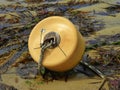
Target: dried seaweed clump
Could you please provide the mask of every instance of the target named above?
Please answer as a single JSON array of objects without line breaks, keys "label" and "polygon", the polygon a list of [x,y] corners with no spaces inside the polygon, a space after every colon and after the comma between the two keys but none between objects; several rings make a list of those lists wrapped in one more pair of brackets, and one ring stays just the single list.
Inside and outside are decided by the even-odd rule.
[{"label": "dried seaweed clump", "polygon": [[103,63],[105,65],[109,65],[120,64],[120,49],[114,49],[112,48],[108,50],[106,49],[100,48],[99,47],[98,52],[101,57],[98,59],[101,59],[97,61],[102,61],[99,63]]},{"label": "dried seaweed clump", "polygon": [[80,31],[82,35],[87,36],[94,33],[95,32],[102,29],[103,27],[104,29],[104,25],[103,21],[99,21],[94,19],[94,16],[90,15],[90,12],[76,11],[75,12],[71,12],[70,20],[76,25],[78,26],[78,30]]},{"label": "dried seaweed clump", "polygon": [[1,83],[0,84],[0,90],[17,90],[15,87],[11,86]]}]

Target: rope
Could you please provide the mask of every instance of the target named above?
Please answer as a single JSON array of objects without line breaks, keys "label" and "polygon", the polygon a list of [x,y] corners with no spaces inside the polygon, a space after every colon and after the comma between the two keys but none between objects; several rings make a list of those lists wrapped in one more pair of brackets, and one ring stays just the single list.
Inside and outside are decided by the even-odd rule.
[{"label": "rope", "polygon": [[38,62],[38,72],[39,70],[41,75],[42,73],[42,76],[45,72],[45,69],[43,65],[42,64],[44,57],[45,50],[51,46],[52,46],[53,42],[52,40],[49,42],[44,42],[41,46],[41,51],[39,52],[41,52],[39,61]]}]

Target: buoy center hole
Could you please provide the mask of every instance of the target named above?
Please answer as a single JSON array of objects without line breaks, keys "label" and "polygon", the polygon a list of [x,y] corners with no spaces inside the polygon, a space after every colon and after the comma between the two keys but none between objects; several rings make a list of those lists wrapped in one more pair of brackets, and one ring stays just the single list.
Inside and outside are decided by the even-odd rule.
[{"label": "buoy center hole", "polygon": [[46,43],[50,44],[51,42],[51,44],[50,48],[54,48],[58,46],[60,42],[60,35],[55,32],[50,32],[46,34],[44,38],[43,42]]}]

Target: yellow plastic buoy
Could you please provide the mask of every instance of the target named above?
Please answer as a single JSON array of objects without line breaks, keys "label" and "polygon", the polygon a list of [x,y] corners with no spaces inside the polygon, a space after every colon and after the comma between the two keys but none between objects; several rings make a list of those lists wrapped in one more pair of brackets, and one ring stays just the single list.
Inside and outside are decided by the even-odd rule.
[{"label": "yellow plastic buoy", "polygon": [[[53,35],[57,40],[57,44],[54,48],[50,48],[45,51],[43,60],[42,65],[50,70],[55,71],[61,72],[69,70],[76,66],[79,63],[82,56],[84,52],[85,47],[85,43],[83,38],[81,34],[77,31],[74,25],[67,19],[63,17],[57,16],[53,16],[44,19],[37,24],[33,29],[29,37],[28,45],[29,49],[29,51],[33,59],[37,62],[39,61],[41,52],[40,53],[41,47],[40,49],[40,44],[44,42],[44,41],[48,36],[49,38],[53,37],[49,35]],[[41,32],[42,30],[42,34]]]}]

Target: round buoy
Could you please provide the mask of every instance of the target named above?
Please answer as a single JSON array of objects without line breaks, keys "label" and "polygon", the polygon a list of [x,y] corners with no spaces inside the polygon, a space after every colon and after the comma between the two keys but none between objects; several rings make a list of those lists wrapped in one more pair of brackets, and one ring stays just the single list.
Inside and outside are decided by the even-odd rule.
[{"label": "round buoy", "polygon": [[33,29],[29,37],[28,45],[29,49],[29,51],[33,59],[38,63],[38,60],[39,62],[41,52],[40,51],[41,49],[40,44],[42,43],[49,38],[50,39],[54,39],[55,43],[54,44],[51,48],[46,49],[43,60],[42,65],[48,69],[54,71],[62,72],[65,71],[69,70],[76,66],[79,63],[82,56],[84,52],[85,46],[85,42],[82,36],[71,22],[67,19],[63,17],[57,16],[53,16],[46,18],[39,22]]}]

